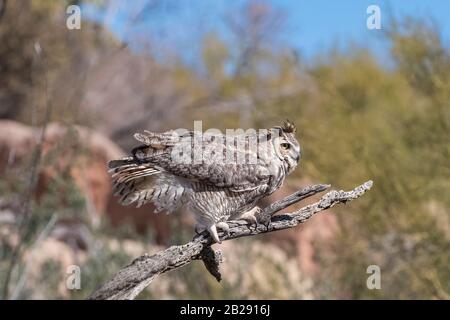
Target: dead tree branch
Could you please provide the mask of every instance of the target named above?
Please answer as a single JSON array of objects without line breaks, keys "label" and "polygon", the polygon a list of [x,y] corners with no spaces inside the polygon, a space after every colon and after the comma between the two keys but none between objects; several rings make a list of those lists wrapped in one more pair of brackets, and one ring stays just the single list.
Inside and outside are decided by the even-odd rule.
[{"label": "dead tree branch", "polygon": [[[219,269],[219,265],[222,260],[221,251],[215,251],[211,248],[212,240],[206,232],[196,236],[193,240],[186,244],[172,247],[152,255],[145,254],[137,258],[114,275],[112,279],[105,283],[88,298],[91,299],[109,299],[113,300],[126,299],[133,299],[159,275],[166,272],[186,265],[195,260],[202,260],[210,273],[220,282],[221,276]],[[288,214],[273,215],[277,212],[301,200],[327,189],[329,185],[315,185],[307,187],[287,197],[268,206],[261,211],[260,219],[261,223],[249,225],[244,221],[229,221],[230,230],[227,234],[219,233],[220,237],[223,241],[275,231],[294,227],[304,222],[320,211],[328,209],[337,204],[351,201],[361,196],[372,187],[372,181],[368,181],[348,192],[334,190],[327,193],[316,202]]]}]

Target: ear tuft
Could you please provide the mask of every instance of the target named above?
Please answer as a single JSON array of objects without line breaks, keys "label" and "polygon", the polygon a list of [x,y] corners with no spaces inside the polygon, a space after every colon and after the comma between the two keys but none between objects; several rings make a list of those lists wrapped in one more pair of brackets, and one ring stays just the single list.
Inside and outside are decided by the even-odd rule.
[{"label": "ear tuft", "polygon": [[296,133],[297,130],[296,127],[291,121],[287,120],[283,122],[283,126],[282,127],[283,132],[288,133]]}]

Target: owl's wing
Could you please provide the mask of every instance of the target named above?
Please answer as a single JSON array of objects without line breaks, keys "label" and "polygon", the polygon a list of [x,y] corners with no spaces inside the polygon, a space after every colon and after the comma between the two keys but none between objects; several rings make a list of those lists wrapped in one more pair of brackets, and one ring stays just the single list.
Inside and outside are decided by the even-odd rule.
[{"label": "owl's wing", "polygon": [[246,136],[242,146],[226,142],[223,136],[203,134],[202,138],[197,138],[193,132],[187,132],[181,138],[174,136],[172,131],[160,134],[146,132],[142,134],[136,134],[135,138],[144,143],[135,155],[138,161],[145,163],[151,163],[157,169],[189,180],[196,181],[222,188],[227,188],[235,192],[249,191],[268,184],[271,176],[267,164],[259,159],[256,154],[257,150],[247,147],[253,143],[257,145],[254,137]]}]

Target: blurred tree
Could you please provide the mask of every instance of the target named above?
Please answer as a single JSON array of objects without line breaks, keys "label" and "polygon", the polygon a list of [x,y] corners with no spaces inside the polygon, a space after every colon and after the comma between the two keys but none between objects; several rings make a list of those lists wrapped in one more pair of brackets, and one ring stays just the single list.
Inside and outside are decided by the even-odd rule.
[{"label": "blurred tree", "polygon": [[[79,105],[83,97],[83,87],[85,78],[89,68],[105,47],[111,48],[114,44],[113,37],[99,37],[97,26],[91,22],[83,21],[82,30],[70,30],[66,28],[66,7],[74,1],[20,0],[7,2],[3,9],[4,13],[0,25],[0,81],[0,118],[16,119],[37,124],[42,119],[36,118],[41,114],[43,102],[46,90],[42,90],[44,81],[48,82],[48,91],[54,106],[53,119],[63,120],[68,122],[79,121],[78,116]],[[82,0],[75,3],[81,4]]]}]

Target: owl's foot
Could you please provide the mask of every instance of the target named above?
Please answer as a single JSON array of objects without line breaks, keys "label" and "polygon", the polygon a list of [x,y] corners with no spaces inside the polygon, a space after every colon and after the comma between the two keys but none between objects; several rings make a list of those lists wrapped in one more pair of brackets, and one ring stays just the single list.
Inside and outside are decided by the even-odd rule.
[{"label": "owl's foot", "polygon": [[244,220],[249,224],[257,224],[258,222],[257,215],[261,212],[261,208],[259,206],[255,206],[255,207],[248,211],[242,214],[238,219],[240,220]]},{"label": "owl's foot", "polygon": [[217,229],[221,229],[227,236],[229,233],[229,229],[230,229],[229,225],[225,222],[218,222],[209,228],[208,230],[210,233],[213,239],[219,244],[221,244],[221,241],[218,234]]},{"label": "owl's foot", "polygon": [[229,226],[226,222],[219,222],[210,226],[209,227],[202,224],[197,223],[195,226],[195,231],[198,235],[206,230],[208,231],[215,242],[221,244],[221,241],[218,234],[218,230],[216,229],[220,229],[223,232],[228,235],[230,227]]},{"label": "owl's foot", "polygon": [[216,224],[212,224],[211,226],[207,228],[208,231],[213,239],[216,243],[221,244],[221,240],[220,239],[217,231],[217,227]]},{"label": "owl's foot", "polygon": [[227,235],[229,235],[229,232],[230,228],[227,222],[219,222],[215,224],[217,225],[215,226],[219,229],[220,229]]}]

